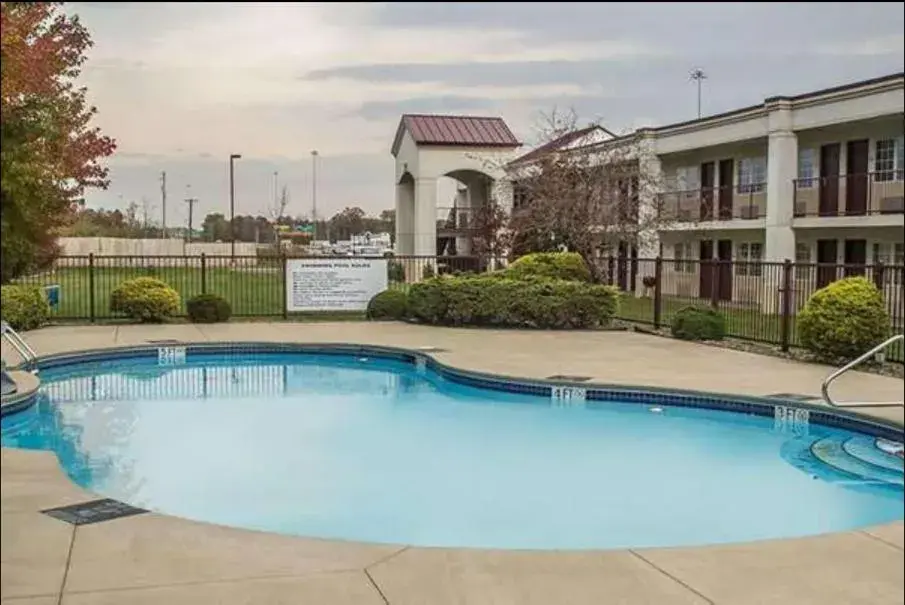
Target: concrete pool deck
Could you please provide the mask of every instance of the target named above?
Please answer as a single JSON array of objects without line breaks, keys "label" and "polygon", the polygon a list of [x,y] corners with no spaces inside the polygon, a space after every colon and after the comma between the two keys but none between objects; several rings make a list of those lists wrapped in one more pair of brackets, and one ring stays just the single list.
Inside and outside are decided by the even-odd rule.
[{"label": "concrete pool deck", "polygon": [[[3,605],[198,604],[450,605],[769,604],[905,604],[905,525],[901,522],[863,530],[804,538],[707,547],[579,552],[530,552],[420,548],[305,539],[227,528],[149,513],[77,528],[41,514],[40,510],[95,498],[70,482],[51,453],[3,449],[0,459],[0,601]],[[199,325],[53,327],[27,333],[24,337],[40,354],[145,343],[151,340],[337,342],[445,349],[430,355],[453,366],[508,375],[541,378],[559,374],[589,376],[594,382],[653,385],[755,395],[790,393],[816,396],[829,368],[628,332],[541,332],[446,329],[391,323],[240,323]],[[840,399],[893,400],[902,396],[902,380],[854,372],[840,378],[834,391]],[[902,423],[902,409],[867,410]],[[5,359],[17,359],[3,344]]]}]

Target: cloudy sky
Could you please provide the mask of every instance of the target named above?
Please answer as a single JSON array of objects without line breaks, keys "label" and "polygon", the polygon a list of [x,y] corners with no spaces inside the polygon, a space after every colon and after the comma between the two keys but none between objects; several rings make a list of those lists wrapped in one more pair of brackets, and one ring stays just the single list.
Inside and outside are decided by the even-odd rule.
[{"label": "cloudy sky", "polygon": [[901,3],[467,3],[168,3],[112,2],[68,4],[91,31],[95,42],[83,78],[99,110],[98,125],[118,140],[119,150],[110,161],[112,183],[108,191],[88,194],[91,206],[116,207],[145,198],[152,217],[160,218],[160,171],[168,172],[168,225],[185,224],[184,197],[198,197],[201,214],[228,207],[228,154],[239,153],[244,157],[236,165],[237,211],[265,214],[273,198],[273,172],[291,191],[290,214],[310,214],[312,191],[311,149],[319,150],[317,186],[319,214],[331,213],[355,204],[374,214],[393,205],[393,161],[389,150],[400,115],[407,112],[501,115],[525,141],[531,142],[539,112],[573,106],[586,121],[599,119],[615,132],[695,118],[697,96],[687,73],[698,65],[709,75],[704,92],[705,115],[756,103],[771,95],[798,93],[901,71],[905,62],[905,21]]}]

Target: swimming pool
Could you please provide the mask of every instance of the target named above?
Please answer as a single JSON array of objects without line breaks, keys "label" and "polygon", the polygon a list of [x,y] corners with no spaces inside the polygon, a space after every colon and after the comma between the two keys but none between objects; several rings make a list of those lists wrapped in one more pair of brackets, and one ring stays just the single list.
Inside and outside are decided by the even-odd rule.
[{"label": "swimming pool", "polygon": [[753,400],[651,390],[521,382],[453,370],[421,355],[394,350],[354,347],[213,346],[133,348],[43,361],[38,404],[2,418],[2,446],[53,450],[71,479],[94,492],[154,511],[213,523],[312,537],[435,546],[552,549],[580,549],[695,545],[809,535],[903,519],[902,460],[876,445],[902,440],[901,429],[814,410]]}]

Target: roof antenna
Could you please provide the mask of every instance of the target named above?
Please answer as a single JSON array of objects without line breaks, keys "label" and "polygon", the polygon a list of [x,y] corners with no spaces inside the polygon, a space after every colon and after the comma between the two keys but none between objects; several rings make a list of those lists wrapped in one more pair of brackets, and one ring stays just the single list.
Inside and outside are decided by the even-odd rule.
[{"label": "roof antenna", "polygon": [[695,67],[690,73],[690,80],[696,82],[697,88],[697,116],[699,120],[702,116],[702,86],[703,80],[707,79],[707,76],[703,70],[703,69]]}]

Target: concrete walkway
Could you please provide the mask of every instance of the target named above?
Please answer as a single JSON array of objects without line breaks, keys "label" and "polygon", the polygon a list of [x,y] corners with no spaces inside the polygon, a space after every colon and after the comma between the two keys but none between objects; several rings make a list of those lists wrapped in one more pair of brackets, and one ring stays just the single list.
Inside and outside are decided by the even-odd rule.
[{"label": "concrete walkway", "polygon": [[[93,498],[68,481],[51,453],[3,450],[0,469],[2,541],[0,556],[0,601],[3,605],[196,604],[454,605],[767,604],[905,604],[903,522],[865,530],[800,539],[698,548],[587,552],[525,552],[415,548],[303,539],[221,527],[150,514],[76,528],[38,513],[43,509]],[[434,356],[450,365],[517,376],[584,375],[598,382],[665,386],[759,395],[783,392],[816,396],[827,368],[631,333],[613,332],[540,332],[443,329],[407,325],[350,323],[320,324],[253,324],[67,327],[48,328],[25,335],[39,353],[146,343],[150,340],[346,342],[446,349]],[[902,380],[852,372],[838,381],[839,398],[887,400],[902,396]],[[901,422],[902,410],[879,412]],[[7,361],[16,356],[3,348]]]}]

